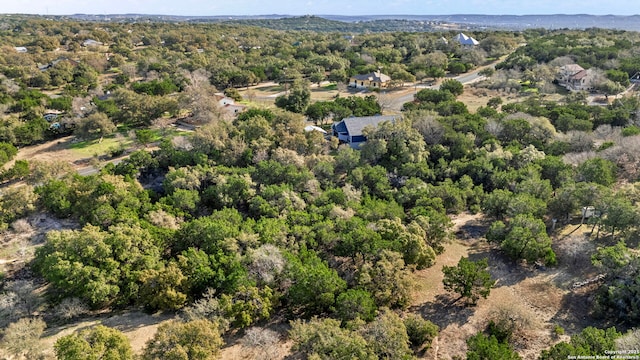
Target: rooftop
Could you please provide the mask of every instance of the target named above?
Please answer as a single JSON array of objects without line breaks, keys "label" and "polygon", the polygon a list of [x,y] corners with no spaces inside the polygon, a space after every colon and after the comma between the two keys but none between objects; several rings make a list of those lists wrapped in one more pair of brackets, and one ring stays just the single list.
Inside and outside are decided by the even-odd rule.
[{"label": "rooftop", "polygon": [[352,117],[346,118],[342,120],[350,136],[355,136],[362,135],[362,131],[365,127],[370,126],[376,127],[380,123],[385,121],[389,121],[393,122],[400,117],[396,115],[375,115],[377,116],[359,117]]},{"label": "rooftop", "polygon": [[361,81],[363,80],[379,82],[383,83],[391,80],[390,76],[384,74],[379,71],[377,71],[367,74],[359,75],[355,75],[354,78]]}]

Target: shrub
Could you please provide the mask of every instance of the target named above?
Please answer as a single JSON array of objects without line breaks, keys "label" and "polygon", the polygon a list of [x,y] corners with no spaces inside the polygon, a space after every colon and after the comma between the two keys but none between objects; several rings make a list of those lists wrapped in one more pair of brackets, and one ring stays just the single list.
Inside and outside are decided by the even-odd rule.
[{"label": "shrub", "polygon": [[217,324],[207,320],[197,320],[188,322],[171,321],[161,325],[153,338],[148,341],[142,359],[147,360],[176,359],[201,360],[207,360],[216,358],[220,349],[224,343],[221,337]]},{"label": "shrub", "polygon": [[434,338],[438,335],[439,327],[435,324],[428,320],[423,319],[420,315],[412,314],[404,319],[404,322],[409,339],[409,340],[413,346],[419,349],[424,348],[424,350],[429,349]]},{"label": "shrub", "polygon": [[59,360],[98,359],[129,360],[133,359],[133,354],[131,346],[126,336],[118,330],[104,326],[98,325],[99,326],[59,338],[54,345],[56,355]]},{"label": "shrub", "polygon": [[344,322],[360,319],[368,322],[369,321],[373,320],[376,314],[377,307],[370,293],[364,290],[356,289],[350,289],[338,295],[336,302],[336,311],[339,318]]},{"label": "shrub", "polygon": [[640,127],[634,125],[630,125],[622,129],[622,136],[628,137],[626,136],[632,136],[639,135],[640,133]]}]

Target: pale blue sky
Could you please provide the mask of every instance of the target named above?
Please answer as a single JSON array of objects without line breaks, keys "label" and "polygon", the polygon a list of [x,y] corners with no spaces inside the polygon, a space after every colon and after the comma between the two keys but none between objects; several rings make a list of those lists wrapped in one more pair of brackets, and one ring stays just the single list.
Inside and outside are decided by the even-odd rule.
[{"label": "pale blue sky", "polygon": [[183,15],[249,15],[274,14],[303,15],[307,14],[320,15],[326,14],[337,15],[394,15],[398,14],[417,15],[476,14],[587,14],[602,15],[606,14],[631,15],[640,13],[640,6],[637,0],[225,0],[109,0],[105,1],[95,0],[1,0],[0,13],[14,13],[47,14],[53,15],[82,13],[89,14],[118,14],[129,13]]}]

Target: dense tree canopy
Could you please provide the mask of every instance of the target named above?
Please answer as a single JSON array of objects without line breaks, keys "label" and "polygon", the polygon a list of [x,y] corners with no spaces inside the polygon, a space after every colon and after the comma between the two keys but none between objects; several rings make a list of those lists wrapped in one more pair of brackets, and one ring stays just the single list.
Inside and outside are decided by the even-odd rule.
[{"label": "dense tree canopy", "polygon": [[[38,223],[27,216],[39,211],[63,219],[70,229],[48,231],[31,264],[51,306],[14,313],[35,315],[78,302],[98,311],[136,307],[177,313],[189,321],[176,320],[160,326],[144,351],[145,359],[209,359],[219,355],[225,333],[294,317],[289,334],[296,355],[312,358],[411,359],[430,345],[438,330],[425,313],[412,315],[416,288],[416,272],[434,265],[453,236],[451,215],[469,212],[494,220],[487,232],[468,230],[496,244],[495,249],[518,261],[508,265],[529,270],[532,263],[566,266],[567,241],[551,239],[552,227],[579,221],[581,208],[592,209],[593,243],[587,246],[603,285],[593,294],[595,314],[632,323],[639,318],[637,236],[640,164],[637,119],[640,102],[631,95],[594,107],[585,92],[559,93],[553,80],[559,66],[573,62],[594,71],[606,96],[630,82],[628,77],[640,70],[637,59],[637,33],[603,30],[475,31],[480,45],[472,49],[441,41],[454,35],[447,32],[397,32],[363,33],[354,38],[338,32],[281,31],[235,24],[148,22],[92,22],[5,15],[0,32],[0,146],[0,230],[18,232]],[[389,112],[388,94],[356,93],[313,102],[311,93],[343,88],[350,76],[380,70],[391,75],[395,85],[465,72],[487,63],[480,82],[469,86],[450,78],[419,89],[394,120],[364,130],[367,141],[358,150],[303,128],[311,122],[320,126],[352,116],[373,116]],[[96,175],[74,175],[70,163],[14,160],[19,147],[72,134],[83,141],[72,146],[79,149],[110,138],[136,139],[131,145],[109,151],[124,158],[101,166]],[[75,358],[79,353],[127,359],[131,351],[119,333],[101,326],[59,339],[58,357]],[[487,262],[462,258],[457,265],[443,268],[445,287],[474,302],[488,294],[495,281],[489,276]],[[589,329],[543,354],[549,358],[575,353],[597,353],[611,346],[616,331]],[[500,335],[478,333],[467,340],[468,359],[519,359]],[[269,81],[279,94],[270,108],[246,86]],[[219,91],[247,105],[247,110],[231,117],[224,114],[217,101]],[[15,305],[16,288],[3,284],[0,304],[3,315]],[[257,20],[256,24],[299,26],[299,20]],[[175,131],[167,125],[178,120],[196,126],[195,131]],[[487,60],[511,53],[494,71]],[[103,47],[89,48],[82,45],[87,38],[102,41]],[[301,18],[310,26],[333,26],[313,18]],[[408,26],[399,22],[372,23],[365,26]],[[480,105],[462,102],[470,93]],[[17,257],[29,254],[8,248]],[[561,100],[544,97],[555,92]],[[1,277],[23,273],[11,270]],[[92,164],[105,159],[98,153]]]}]

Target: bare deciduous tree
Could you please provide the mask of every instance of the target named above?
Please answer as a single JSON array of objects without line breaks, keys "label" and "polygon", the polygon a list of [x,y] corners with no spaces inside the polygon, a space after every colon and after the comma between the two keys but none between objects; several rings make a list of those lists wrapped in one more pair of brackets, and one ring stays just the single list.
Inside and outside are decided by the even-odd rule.
[{"label": "bare deciduous tree", "polygon": [[252,251],[248,254],[250,261],[247,267],[248,269],[249,275],[257,280],[266,284],[272,284],[276,278],[284,269],[286,262],[280,250],[275,246],[270,244],[266,244]]},{"label": "bare deciduous tree", "polygon": [[70,320],[88,313],[89,309],[87,305],[82,301],[78,298],[73,297],[71,298],[65,298],[55,307],[54,312],[57,317],[63,320]]},{"label": "bare deciduous tree", "polygon": [[19,357],[23,355],[30,359],[35,358],[39,352],[38,341],[47,325],[43,320],[35,318],[23,318],[11,324],[5,329],[1,344],[3,348],[11,354]]},{"label": "bare deciduous tree", "polygon": [[440,144],[441,143],[445,133],[445,129],[443,125],[437,120],[437,114],[430,112],[425,112],[420,111],[416,115],[412,120],[412,127],[416,129],[423,137],[425,142],[430,145]]},{"label": "bare deciduous tree", "polygon": [[248,359],[254,359],[258,358],[268,360],[276,359],[280,358],[278,346],[279,340],[279,334],[272,330],[259,327],[252,327],[247,330],[244,337],[240,341],[243,347],[248,349],[244,356]]}]

